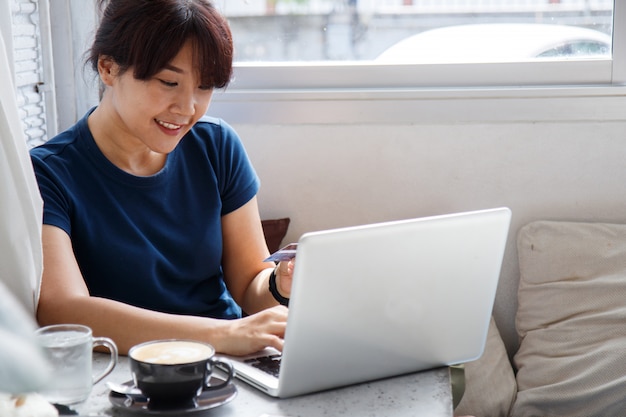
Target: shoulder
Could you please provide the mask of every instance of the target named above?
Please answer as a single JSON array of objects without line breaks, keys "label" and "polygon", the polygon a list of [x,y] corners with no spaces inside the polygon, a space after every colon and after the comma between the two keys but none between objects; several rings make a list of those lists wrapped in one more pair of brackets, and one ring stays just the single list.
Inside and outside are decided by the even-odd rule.
[{"label": "shoulder", "polygon": [[80,137],[85,129],[88,129],[86,123],[86,119],[82,119],[73,126],[49,140],[45,143],[30,150],[30,155],[33,160],[49,161],[57,157],[62,158],[67,158],[75,148]]},{"label": "shoulder", "polygon": [[191,129],[187,135],[184,142],[187,142],[186,147],[199,147],[208,151],[209,153],[236,152],[243,148],[240,137],[230,125],[222,119],[207,116],[203,116]]},{"label": "shoulder", "polygon": [[197,123],[199,124],[206,123],[211,125],[215,125],[219,126],[225,123],[222,119],[205,115],[199,119]]},{"label": "shoulder", "polygon": [[30,155],[36,169],[39,164],[43,164],[49,166],[54,166],[58,164],[63,164],[74,158],[74,156],[77,153],[75,148],[78,136],[71,133],[71,131],[65,131],[44,144],[30,150]]},{"label": "shoulder", "polygon": [[235,131],[227,122],[222,119],[208,116],[205,115],[196,122],[196,124],[192,127],[191,132],[201,133],[209,133],[213,136],[216,136],[228,138],[238,138],[238,137]]}]

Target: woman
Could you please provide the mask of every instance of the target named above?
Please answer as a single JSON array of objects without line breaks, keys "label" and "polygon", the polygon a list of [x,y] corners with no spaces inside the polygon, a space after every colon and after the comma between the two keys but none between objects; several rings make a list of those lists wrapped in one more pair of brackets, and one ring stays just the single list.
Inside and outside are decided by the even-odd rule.
[{"label": "woman", "polygon": [[101,102],[73,127],[30,152],[44,203],[43,239],[44,269],[37,317],[40,325],[67,322],[86,324],[97,334],[112,337],[123,354],[136,343],[159,338],[184,338],[208,341],[220,352],[238,355],[253,352],[269,345],[281,350],[288,310],[277,302],[286,303],[290,293],[293,263],[263,263],[268,253],[261,226],[256,197],[260,183],[235,132],[221,120],[203,118],[215,88],[225,87],[231,78],[233,45],[229,25],[208,0],[99,0],[103,16],[88,58],[105,88]]}]

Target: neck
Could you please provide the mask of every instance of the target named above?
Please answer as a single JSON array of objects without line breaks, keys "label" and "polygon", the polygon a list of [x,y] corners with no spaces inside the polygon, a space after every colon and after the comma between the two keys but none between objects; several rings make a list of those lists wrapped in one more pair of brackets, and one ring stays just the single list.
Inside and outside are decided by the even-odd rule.
[{"label": "neck", "polygon": [[153,175],[160,171],[164,166],[167,158],[166,154],[154,152],[138,139],[132,135],[125,129],[119,127],[123,125],[119,119],[107,113],[106,108],[101,105],[88,117],[88,126],[99,149],[110,162],[120,169],[130,174],[138,176],[148,176]]}]

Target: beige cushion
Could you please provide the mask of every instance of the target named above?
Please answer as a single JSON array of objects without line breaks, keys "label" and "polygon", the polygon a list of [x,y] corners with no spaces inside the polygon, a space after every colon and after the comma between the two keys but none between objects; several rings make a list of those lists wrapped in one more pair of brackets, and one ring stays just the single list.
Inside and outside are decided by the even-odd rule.
[{"label": "beige cushion", "polygon": [[521,345],[514,359],[517,369],[518,394],[512,412],[512,416],[626,416],[626,225],[540,221],[532,223],[521,229],[518,238],[518,250],[521,275],[518,294],[519,305],[516,320]]},{"label": "beige cushion", "polygon": [[515,398],[517,388],[514,374],[503,342],[493,317],[491,320],[484,352],[479,359],[465,364],[465,392],[455,411],[456,416],[466,415],[495,417],[508,415]]}]

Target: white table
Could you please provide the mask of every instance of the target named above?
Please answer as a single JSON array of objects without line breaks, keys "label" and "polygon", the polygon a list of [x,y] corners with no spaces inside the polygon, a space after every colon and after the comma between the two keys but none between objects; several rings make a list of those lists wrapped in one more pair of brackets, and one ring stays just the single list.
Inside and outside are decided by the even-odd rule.
[{"label": "white table", "polygon": [[[235,383],[238,389],[237,395],[230,403],[199,413],[194,413],[193,416],[238,417],[259,417],[265,414],[274,417],[294,417],[349,416],[406,417],[410,416],[449,417],[453,415],[449,368],[439,368],[434,370],[422,372],[288,399],[276,399],[268,396],[238,380]],[[108,380],[121,383],[131,380],[128,358],[122,355],[115,370],[106,378],[95,386],[89,400],[72,408],[82,416],[122,416],[126,414],[113,407],[109,399],[109,392],[104,383]],[[103,369],[108,359],[108,354],[94,353],[94,372]]]}]

